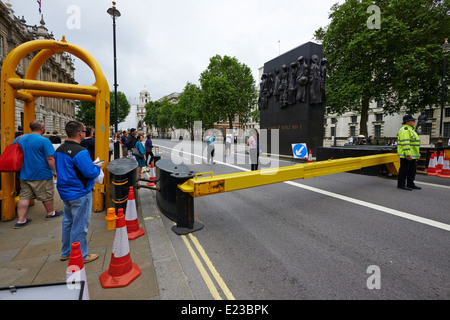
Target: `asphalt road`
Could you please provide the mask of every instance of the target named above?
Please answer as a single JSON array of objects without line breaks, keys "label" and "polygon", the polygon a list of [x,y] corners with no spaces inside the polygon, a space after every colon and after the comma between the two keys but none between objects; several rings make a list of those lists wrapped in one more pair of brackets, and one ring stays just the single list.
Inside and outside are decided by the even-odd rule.
[{"label": "asphalt road", "polygon": [[[450,200],[450,179],[418,175],[416,181],[422,190],[407,191],[396,189],[396,179],[345,173],[341,173],[322,177],[281,183],[209,196],[195,199],[195,213],[205,228],[186,236],[178,236],[170,230],[173,224],[169,219],[162,217],[172,243],[195,299],[282,300],[317,299],[443,299],[450,300]],[[187,165],[197,173],[213,171],[215,175],[249,170],[250,164],[222,163],[216,156],[216,164],[207,165],[205,159],[187,154],[181,155],[191,162]],[[162,159],[173,158],[172,149],[180,143],[153,139],[154,145],[160,146]],[[279,160],[279,166],[291,165],[290,161]],[[275,161],[262,157],[261,162]]]}]

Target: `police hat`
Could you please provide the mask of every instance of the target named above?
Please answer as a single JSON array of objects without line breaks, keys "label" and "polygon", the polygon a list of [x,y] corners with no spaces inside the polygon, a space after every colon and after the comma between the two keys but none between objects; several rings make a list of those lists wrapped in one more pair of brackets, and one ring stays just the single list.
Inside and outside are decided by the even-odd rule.
[{"label": "police hat", "polygon": [[405,123],[409,121],[416,121],[416,120],[413,115],[409,114],[408,114],[404,116],[403,119],[403,123]]}]

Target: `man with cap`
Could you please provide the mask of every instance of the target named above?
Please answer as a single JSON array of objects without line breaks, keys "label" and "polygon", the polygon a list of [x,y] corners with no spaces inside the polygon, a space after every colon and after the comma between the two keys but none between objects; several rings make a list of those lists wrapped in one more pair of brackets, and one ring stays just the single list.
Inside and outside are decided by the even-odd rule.
[{"label": "man with cap", "polygon": [[414,129],[414,125],[416,120],[411,114],[408,114],[403,117],[403,125],[399,131],[398,136],[398,144],[397,151],[400,158],[400,167],[398,177],[398,182],[397,187],[401,189],[410,191],[414,189],[420,190],[421,187],[416,186],[414,182],[417,168],[417,161],[420,157],[420,137]]}]

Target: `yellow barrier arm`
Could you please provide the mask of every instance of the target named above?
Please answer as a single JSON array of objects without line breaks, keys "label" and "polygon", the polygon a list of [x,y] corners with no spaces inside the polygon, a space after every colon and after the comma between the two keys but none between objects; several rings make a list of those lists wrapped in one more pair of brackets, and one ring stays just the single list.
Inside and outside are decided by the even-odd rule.
[{"label": "yellow barrier arm", "polygon": [[343,172],[358,170],[365,167],[369,167],[383,164],[387,165],[389,172],[396,175],[400,166],[400,160],[397,154],[391,153],[351,158],[347,158],[300,164],[291,166],[228,174],[215,176],[211,173],[206,173],[198,174],[193,178],[178,186],[181,191],[188,193],[193,197],[197,197],[226,192],[276,183],[300,179],[305,179]]}]

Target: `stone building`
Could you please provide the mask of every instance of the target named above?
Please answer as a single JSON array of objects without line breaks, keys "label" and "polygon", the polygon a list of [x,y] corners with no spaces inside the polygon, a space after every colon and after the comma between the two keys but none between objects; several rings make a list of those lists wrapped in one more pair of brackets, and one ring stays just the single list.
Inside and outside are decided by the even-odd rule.
[{"label": "stone building", "polygon": [[[374,102],[369,107],[368,123],[367,121],[368,136],[372,136],[374,142],[380,138],[380,143],[384,144],[389,140],[396,140],[398,131],[402,124],[403,117],[406,113],[406,110],[399,111],[400,113],[392,115],[384,115],[382,104]],[[342,145],[347,142],[349,137],[356,137],[360,135],[360,114],[357,112],[348,112],[342,115],[329,114],[325,116],[324,127],[325,136],[327,140],[324,142],[324,146],[334,144],[333,137],[337,137],[336,145]],[[436,143],[439,136],[440,124],[440,118],[441,108],[428,108],[422,112],[427,118],[425,125],[419,131],[419,133],[430,137],[429,143]],[[450,106],[444,107],[443,118],[443,138],[445,146],[450,136]],[[417,113],[413,115],[417,120],[422,113]]]},{"label": "stone building", "polygon": [[[55,40],[53,35],[45,26],[45,22],[43,16],[41,16],[40,26],[32,26],[27,24],[24,17],[16,16],[9,1],[7,2],[0,1],[0,71],[6,57],[13,49],[22,44],[29,41],[41,39],[48,39]],[[36,100],[36,119],[44,122],[46,126],[46,130],[50,133],[55,130],[62,133],[67,122],[75,119],[75,104],[73,100],[49,98],[47,97],[41,97]],[[36,80],[65,83],[76,84],[74,77],[74,64],[71,56],[66,53],[62,53],[53,56],[45,63],[39,72]],[[36,53],[32,53],[23,59],[17,68],[16,72],[19,77],[24,77],[28,66],[34,57]],[[15,130],[20,126],[29,126],[23,123],[23,102],[16,100],[16,117]]]}]

